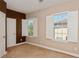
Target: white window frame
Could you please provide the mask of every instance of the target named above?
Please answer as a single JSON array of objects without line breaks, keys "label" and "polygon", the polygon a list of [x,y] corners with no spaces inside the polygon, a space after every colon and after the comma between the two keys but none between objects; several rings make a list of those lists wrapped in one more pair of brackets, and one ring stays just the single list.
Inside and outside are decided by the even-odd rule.
[{"label": "white window frame", "polygon": [[[25,35],[23,36],[33,37],[37,37],[38,35],[38,19],[35,17],[31,18],[29,18],[25,20],[23,20],[23,21],[25,28],[24,30],[26,30],[23,34]],[[33,31],[33,36],[29,36],[28,33],[28,26],[27,25],[29,20],[33,20],[34,24],[33,22],[33,28],[34,26]],[[23,28],[24,28],[24,27],[23,26]],[[23,33],[23,30],[22,31]]]},{"label": "white window frame", "polygon": [[[67,40],[55,40],[55,38],[54,38],[54,32],[51,33],[51,31],[50,31],[51,29],[48,29],[48,24],[47,24],[48,20],[52,19],[52,17],[53,15],[46,16],[46,39],[51,39],[55,41],[59,41],[59,42],[78,42],[78,31],[79,29],[78,29],[78,23],[79,23],[79,20],[78,20],[78,10],[75,10],[75,11],[67,11],[70,12],[70,15],[69,18],[67,22],[68,22],[68,37]],[[52,32],[54,30],[54,28],[52,28]],[[55,14],[63,13],[61,12]],[[52,27],[54,27],[54,25],[52,24],[53,26]],[[52,21],[52,23],[55,23]],[[50,33],[52,34],[50,35]],[[74,32],[76,32],[74,33]],[[74,35],[74,34],[76,34]],[[66,11],[65,12],[66,12]],[[76,20],[75,20],[76,19]]]}]

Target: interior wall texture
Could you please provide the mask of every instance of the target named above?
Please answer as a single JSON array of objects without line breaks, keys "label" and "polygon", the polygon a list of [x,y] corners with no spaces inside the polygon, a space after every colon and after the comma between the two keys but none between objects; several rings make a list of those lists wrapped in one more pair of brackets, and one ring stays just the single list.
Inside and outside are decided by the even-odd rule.
[{"label": "interior wall texture", "polygon": [[[65,51],[76,54],[79,54],[79,39],[77,43],[69,42],[63,42],[55,41],[50,39],[46,39],[46,16],[57,13],[58,12],[69,11],[78,10],[79,8],[79,0],[72,0],[72,2],[68,2],[61,4],[53,6],[52,6],[49,8],[48,8],[41,10],[37,11],[27,14],[27,18],[33,17],[37,17],[38,19],[38,37],[34,38],[35,37],[28,37],[27,42],[35,43],[38,44],[46,46],[53,48],[59,49],[60,50]],[[78,34],[79,36],[79,33]]]}]

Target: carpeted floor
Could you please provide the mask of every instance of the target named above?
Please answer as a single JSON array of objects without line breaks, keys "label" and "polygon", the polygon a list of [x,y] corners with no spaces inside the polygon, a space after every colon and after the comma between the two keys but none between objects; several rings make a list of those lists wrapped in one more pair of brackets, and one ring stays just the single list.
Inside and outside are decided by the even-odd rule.
[{"label": "carpeted floor", "polygon": [[33,45],[27,44],[23,44],[18,46],[17,46],[9,48],[8,47],[7,53],[8,51],[7,55],[3,56],[3,58],[72,58],[74,57],[63,53],[53,51],[46,49],[38,47]]}]

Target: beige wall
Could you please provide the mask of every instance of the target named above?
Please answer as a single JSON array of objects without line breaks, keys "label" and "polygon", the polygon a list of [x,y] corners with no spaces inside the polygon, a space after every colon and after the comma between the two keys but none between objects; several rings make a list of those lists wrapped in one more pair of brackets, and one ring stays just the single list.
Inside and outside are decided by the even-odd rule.
[{"label": "beige wall", "polygon": [[79,8],[79,0],[74,0],[71,2],[69,2],[58,5],[50,7],[51,8],[47,8],[43,10],[38,11],[31,13],[28,14],[28,17],[37,17],[38,19],[38,37],[36,38],[30,38],[26,40],[29,42],[35,43],[39,44],[44,45],[49,47],[58,49],[69,52],[77,54],[79,54],[79,41],[78,43],[66,42],[61,42],[55,41],[48,39],[46,39],[46,16],[49,15],[59,12],[67,11],[72,10],[78,10]]}]

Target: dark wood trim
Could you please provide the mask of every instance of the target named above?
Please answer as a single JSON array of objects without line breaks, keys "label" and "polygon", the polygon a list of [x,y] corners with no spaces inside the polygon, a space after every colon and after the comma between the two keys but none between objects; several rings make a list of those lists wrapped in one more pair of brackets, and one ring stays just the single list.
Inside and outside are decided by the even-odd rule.
[{"label": "dark wood trim", "polygon": [[16,20],[16,25],[17,23],[16,28],[17,26],[16,31],[16,36],[17,42],[15,43],[20,43],[22,41],[20,40],[22,37],[22,19],[26,19],[26,15],[23,13],[22,13],[8,9],[6,8],[7,6],[6,2],[4,0],[0,0],[0,11],[1,11],[6,14],[5,19],[5,42],[6,40],[5,44],[6,50],[7,48],[7,17],[10,18],[15,18]]},{"label": "dark wood trim", "polygon": [[7,14],[6,12],[7,17],[12,18],[18,19],[16,18],[22,19],[26,19],[26,15],[23,13],[18,12],[13,10],[7,9]]},{"label": "dark wood trim", "polygon": [[18,12],[8,9],[7,10],[7,17],[10,18],[15,18],[16,20],[16,43],[21,43],[22,42],[21,37],[22,39],[22,19],[26,19],[26,15],[23,13]]},{"label": "dark wood trim", "polygon": [[5,19],[5,36],[6,34],[5,39],[6,39],[5,42],[5,46],[7,51],[7,16]]},{"label": "dark wood trim", "polygon": [[5,14],[6,12],[6,4],[4,0],[0,0],[0,11],[4,12]]},{"label": "dark wood trim", "polygon": [[22,36],[22,20],[18,18],[16,21],[16,33],[17,31],[16,35],[16,39],[17,39],[16,43],[20,43],[20,40]]}]

